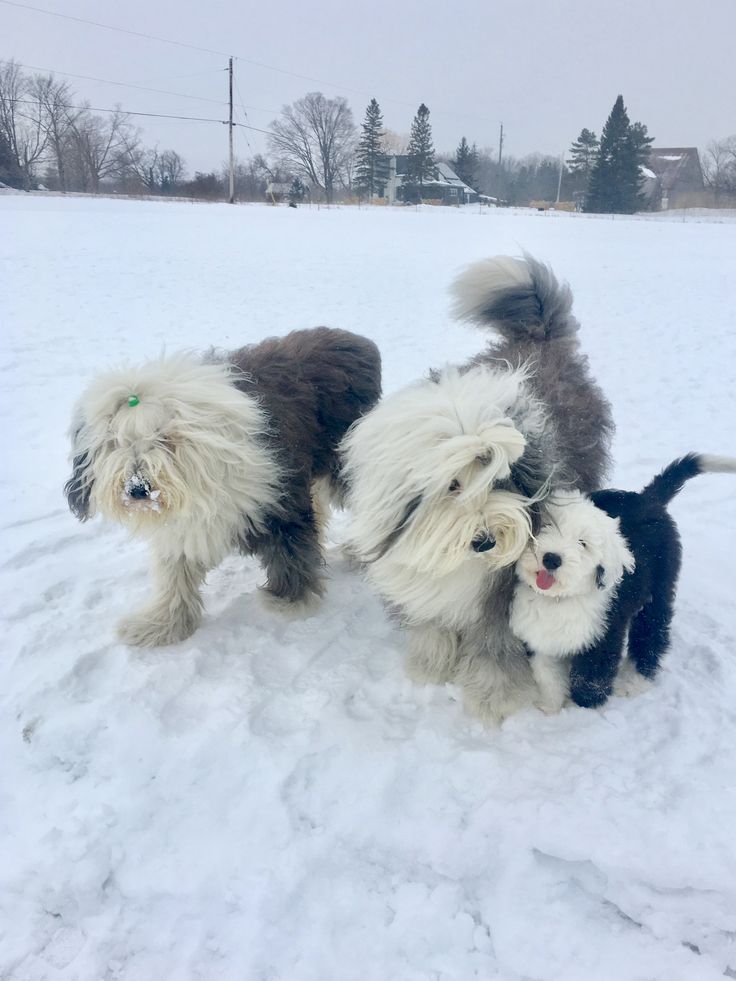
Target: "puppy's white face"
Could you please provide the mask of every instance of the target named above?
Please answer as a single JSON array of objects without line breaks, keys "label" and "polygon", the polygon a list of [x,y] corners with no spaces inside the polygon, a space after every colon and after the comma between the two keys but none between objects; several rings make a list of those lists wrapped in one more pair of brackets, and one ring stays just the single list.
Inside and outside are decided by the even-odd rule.
[{"label": "puppy's white face", "polygon": [[551,598],[588,595],[598,590],[611,591],[621,580],[625,572],[634,570],[635,562],[619,529],[619,519],[611,517],[577,492],[556,492],[545,504],[542,528],[526,549],[517,564],[516,569],[519,579],[540,595]]},{"label": "puppy's white face", "polygon": [[363,561],[387,560],[432,577],[444,576],[468,562],[476,563],[480,569],[497,568],[514,564],[530,536],[529,500],[506,487],[513,464],[521,458],[527,442],[507,413],[519,398],[525,373],[483,366],[462,374],[451,368],[433,381],[420,383],[387,398],[353,428],[343,444],[352,515],[348,543]]}]

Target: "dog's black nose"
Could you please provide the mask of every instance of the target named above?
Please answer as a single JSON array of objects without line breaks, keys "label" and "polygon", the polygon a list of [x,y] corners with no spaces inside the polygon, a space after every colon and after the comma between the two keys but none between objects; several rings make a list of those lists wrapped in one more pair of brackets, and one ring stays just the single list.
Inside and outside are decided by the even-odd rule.
[{"label": "dog's black nose", "polygon": [[553,571],[559,568],[562,563],[562,557],[556,553],[548,552],[543,555],[542,562],[543,566],[549,571]]},{"label": "dog's black nose", "polygon": [[149,496],[150,488],[147,484],[136,482],[131,485],[128,492],[129,496],[134,499],[145,499]]},{"label": "dog's black nose", "polygon": [[496,540],[488,533],[473,540],[472,545],[473,550],[480,553],[485,552],[494,548],[496,544]]}]

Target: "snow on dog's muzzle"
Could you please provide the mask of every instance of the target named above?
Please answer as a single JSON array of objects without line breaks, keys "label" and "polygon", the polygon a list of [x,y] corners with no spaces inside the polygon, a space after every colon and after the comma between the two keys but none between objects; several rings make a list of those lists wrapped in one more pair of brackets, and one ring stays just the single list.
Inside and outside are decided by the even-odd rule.
[{"label": "snow on dog's muzzle", "polygon": [[152,489],[151,483],[140,473],[136,472],[127,479],[124,485],[124,491],[122,498],[124,506],[129,509],[161,511],[160,491]]}]

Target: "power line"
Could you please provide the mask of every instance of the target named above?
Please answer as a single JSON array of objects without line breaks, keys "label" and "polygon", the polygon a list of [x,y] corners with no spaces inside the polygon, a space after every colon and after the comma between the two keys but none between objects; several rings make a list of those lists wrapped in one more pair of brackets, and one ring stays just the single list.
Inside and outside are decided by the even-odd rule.
[{"label": "power line", "polygon": [[[59,75],[82,79],[144,91],[201,101],[225,107],[226,101],[213,99],[152,88],[132,83],[67,72],[58,69],[25,64],[17,61],[13,61],[18,67]],[[247,107],[241,103],[241,107],[245,112],[246,108],[256,111],[278,115],[280,110],[251,106]],[[0,64],[10,64],[9,59],[0,59]],[[216,69],[216,73],[225,73],[228,69]],[[211,74],[207,72],[198,74]]]},{"label": "power line", "polygon": [[223,100],[219,100],[182,93],[173,92],[144,86],[133,83],[117,81],[98,77],[72,73],[54,69],[14,62],[20,67],[36,71],[46,72],[69,77],[86,80],[144,91],[214,104],[222,106],[228,104]]},{"label": "power line", "polygon": [[[83,111],[114,113],[120,113],[126,115],[149,117],[187,121],[208,122],[227,125],[227,121],[213,118],[185,116],[128,110],[121,107],[115,108],[106,108],[87,106],[78,106],[63,104],[59,104],[59,108]],[[20,99],[10,99],[9,101],[16,104],[37,105],[36,100]]]},{"label": "power line", "polygon": [[[228,120],[218,119],[207,117],[197,117],[136,111],[126,109],[122,107],[110,108],[87,106],[79,106],[64,104],[58,104],[59,108],[81,111],[112,113],[119,113],[126,115],[176,120],[215,123],[222,125],[228,125]],[[241,123],[234,122],[233,125],[268,135],[270,131]],[[9,99],[8,101],[15,104],[32,105],[38,105],[37,101],[25,99]]]},{"label": "power line", "polygon": [[71,15],[45,9],[28,4],[20,3],[15,0],[0,0],[3,4],[76,22],[137,37],[220,56],[228,57],[227,53],[184,42],[177,41],[162,37],[106,24]]},{"label": "power line", "polygon": [[[0,3],[18,8],[48,15],[132,36],[224,57],[230,56],[227,52],[221,51],[146,33],[123,28],[42,8],[12,0],[0,0]],[[298,73],[275,66],[239,56],[234,56],[237,61],[302,80],[312,82],[335,89],[367,97],[373,97],[375,93],[338,84],[315,77]],[[474,119],[488,123],[489,119],[471,114],[435,109],[435,115],[442,115],[454,118]],[[415,104],[383,95],[381,101],[409,108],[415,108]]]}]

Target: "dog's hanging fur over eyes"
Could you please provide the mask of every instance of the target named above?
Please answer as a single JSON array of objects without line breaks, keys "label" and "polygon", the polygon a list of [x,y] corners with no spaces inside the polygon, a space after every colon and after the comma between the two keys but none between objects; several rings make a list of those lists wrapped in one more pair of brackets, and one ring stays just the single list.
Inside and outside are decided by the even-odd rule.
[{"label": "dog's hanging fur over eyes", "polygon": [[518,580],[511,611],[511,629],[526,644],[540,693],[539,704],[547,712],[559,712],[569,695],[576,704],[589,708],[602,704],[609,698],[625,646],[632,671],[645,679],[653,678],[667,648],[682,551],[676,524],[665,508],[688,480],[704,472],[736,473],[736,459],[691,453],[667,466],[641,493],[603,489],[587,497],[579,493],[556,494],[545,503],[544,526],[516,564]]},{"label": "dog's hanging fur over eyes", "polygon": [[295,603],[321,594],[323,561],[314,497],[325,489],[335,502],[344,494],[336,447],[347,430],[380,397],[380,356],[373,342],[341,330],[316,328],[273,339],[220,356],[214,353],[202,358],[182,353],[106,374],[90,384],[77,405],[72,428],[73,471],[65,489],[70,509],[82,522],[98,512],[149,539],[153,556],[154,593],[149,605],[120,624],[120,638],[133,645],[160,645],[182,640],[198,628],[202,609],[200,590],[205,574],[233,550],[258,555],[267,569],[266,591],[279,601]]},{"label": "dog's hanging fur over eyes", "polygon": [[466,365],[431,372],[430,377],[390,396],[352,428],[342,445],[352,518],[348,530],[348,547],[365,563],[368,580],[409,630],[409,672],[417,681],[455,681],[464,687],[467,705],[484,719],[495,723],[532,698],[533,687],[524,648],[508,627],[508,609],[513,591],[513,569],[538,521],[539,503],[552,483],[594,490],[605,476],[612,425],[608,404],[591,378],[578,346],[569,288],[560,285],[547,267],[528,256],[523,259],[496,258],[473,265],[454,285],[456,315],[502,337]]}]

